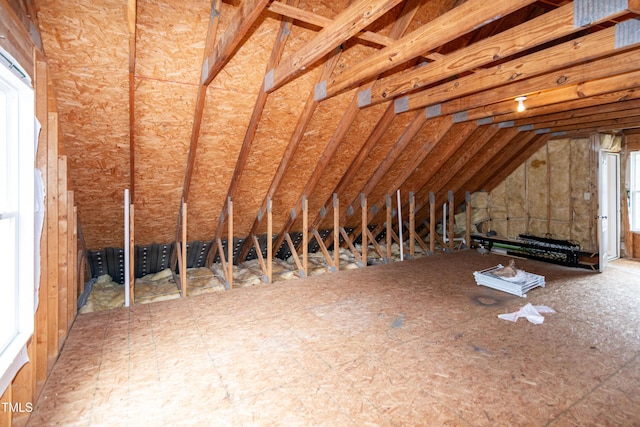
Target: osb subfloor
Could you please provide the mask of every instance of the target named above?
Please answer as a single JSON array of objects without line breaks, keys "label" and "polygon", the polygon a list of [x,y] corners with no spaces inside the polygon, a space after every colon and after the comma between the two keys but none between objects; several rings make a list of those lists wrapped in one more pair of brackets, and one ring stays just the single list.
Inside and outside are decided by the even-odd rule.
[{"label": "osb subfloor", "polygon": [[[640,265],[630,262],[616,263],[603,274],[518,259],[515,266],[546,277],[546,287],[533,289],[525,299],[476,285],[471,272],[505,262],[505,257],[466,251],[269,285],[264,285],[79,316],[30,420],[30,425],[98,426],[267,425],[530,425],[535,426],[640,425]],[[523,319],[513,323],[496,318],[498,314],[514,311],[526,303],[551,306],[558,314],[545,315],[545,322],[537,326]]]}]

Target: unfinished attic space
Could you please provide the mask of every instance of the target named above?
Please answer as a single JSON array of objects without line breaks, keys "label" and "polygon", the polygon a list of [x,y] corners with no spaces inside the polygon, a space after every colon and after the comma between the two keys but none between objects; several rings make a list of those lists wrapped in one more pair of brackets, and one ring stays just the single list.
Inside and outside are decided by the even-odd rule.
[{"label": "unfinished attic space", "polygon": [[640,425],[640,0],[190,0],[0,0],[0,115],[6,138],[0,138],[0,241],[10,242],[0,255],[10,281],[0,295],[0,426],[195,425]]}]

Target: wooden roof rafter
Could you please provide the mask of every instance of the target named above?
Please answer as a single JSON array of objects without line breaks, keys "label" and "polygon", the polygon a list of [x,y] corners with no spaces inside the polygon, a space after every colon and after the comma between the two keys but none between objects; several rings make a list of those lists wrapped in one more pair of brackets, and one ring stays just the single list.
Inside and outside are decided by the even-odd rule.
[{"label": "wooden roof rafter", "polygon": [[[313,172],[307,181],[302,192],[302,197],[308,197],[315,189],[335,152],[345,136],[354,120],[358,112],[358,108],[353,99],[342,116],[337,128],[325,148]],[[273,246],[277,250],[283,242],[286,234],[291,230],[297,219],[291,214],[278,234]],[[299,200],[292,211],[299,211],[302,206],[302,200]]]},{"label": "wooden roof rafter", "polygon": [[[398,98],[394,101],[399,112],[422,108],[446,101],[453,100],[449,105],[462,104],[461,100],[468,100],[465,96],[499,87],[504,90],[500,91],[504,99],[513,98],[526,92],[509,92],[508,88],[513,86],[516,81],[533,81],[532,77],[543,75],[565,68],[587,63],[582,67],[588,67],[597,60],[614,54],[631,50],[637,47],[638,43],[626,46],[618,47],[616,41],[616,27],[611,27],[592,34],[539,51],[523,57],[489,68],[478,71],[474,74],[459,78],[452,81]],[[489,101],[483,99],[484,105]],[[453,112],[447,109],[446,113]],[[605,70],[600,70],[600,75]]]},{"label": "wooden roof rafter", "polygon": [[580,98],[559,103],[538,106],[534,108],[529,107],[523,112],[511,111],[498,117],[502,121],[514,121],[516,126],[520,126],[532,124],[551,119],[558,119],[593,114],[600,112],[604,112],[615,111],[619,108],[618,103],[640,99],[640,90],[629,89],[619,91],[611,92],[586,98]]},{"label": "wooden roof rafter", "polygon": [[253,24],[272,0],[244,0],[236,12],[232,20],[213,50],[209,52],[204,61],[201,84],[208,86],[231,58],[234,53]]},{"label": "wooden roof rafter", "polygon": [[[366,198],[372,192],[382,178],[391,168],[401,154],[427,121],[425,110],[416,112],[411,121],[400,136],[398,140],[393,146],[371,176],[369,178],[361,190],[347,206],[352,207],[340,216],[340,222],[343,223],[350,217],[355,215],[361,207],[361,203],[358,202],[363,194]],[[444,128],[438,128],[442,132],[437,132],[436,139],[442,136],[451,125],[451,121],[445,119],[438,119],[442,121]]]},{"label": "wooden roof rafter", "polygon": [[[237,49],[249,30],[271,0],[245,0],[237,10],[227,28],[216,45],[215,42],[220,15],[221,0],[212,0],[210,17],[208,27],[205,48],[203,55],[203,62],[195,109],[194,118],[182,194],[182,203],[188,203],[190,188],[196,157],[197,148],[208,86],[231,58],[232,55]],[[176,241],[179,241],[180,231],[184,220],[182,216],[183,210],[181,205],[179,210],[176,231]],[[177,249],[177,244],[174,253]]]},{"label": "wooden roof rafter", "polygon": [[[257,230],[261,222],[263,214],[267,209],[268,200],[273,199],[284,178],[286,172],[295,155],[297,149],[303,138],[308,126],[319,103],[314,98],[312,92],[308,98],[298,119],[297,124],[292,134],[284,154],[280,161],[277,171],[264,198],[258,214],[251,227],[249,235],[253,235]],[[335,53],[325,62],[322,69],[320,78],[326,78],[332,73],[342,53],[342,49],[337,49]],[[245,239],[237,255],[238,262],[243,262],[248,255],[251,248],[251,239]]]},{"label": "wooden roof rafter", "polygon": [[640,126],[640,109],[629,110],[625,113],[620,112],[616,114],[608,115],[610,117],[583,117],[576,119],[562,121],[559,123],[551,125],[543,129],[533,130],[533,132],[544,133],[550,133],[553,135],[560,133],[575,132],[580,131],[584,133],[595,133]]},{"label": "wooden roof rafter", "polygon": [[[542,81],[537,85],[538,91],[524,91],[527,95],[526,105],[528,110],[534,111],[539,107],[556,108],[560,110],[564,110],[562,103],[573,101],[578,103],[587,102],[589,98],[594,97],[598,100],[603,98],[608,100],[607,95],[612,94],[620,100],[628,95],[630,90],[636,92],[640,87],[640,71],[633,71],[629,72],[615,73],[613,75],[565,86],[550,90],[541,89],[548,86]],[[515,103],[513,99],[509,99],[492,103],[488,99],[487,105],[476,105],[470,109],[465,111],[465,120],[503,121],[501,115],[506,114],[513,114],[515,110]],[[558,75],[544,76],[542,80],[557,81]],[[576,70],[576,75],[580,75],[583,68]],[[527,88],[533,89],[527,84]],[[487,97],[492,94],[486,93]]]},{"label": "wooden roof rafter", "polygon": [[377,104],[381,102],[390,100],[409,92],[466,72],[474,70],[496,61],[576,32],[583,28],[574,28],[574,6],[569,4],[511,28],[491,37],[482,40],[446,55],[441,60],[416,69],[393,74],[383,79],[379,79],[367,95],[368,101],[363,107]]},{"label": "wooden roof rafter", "polygon": [[491,3],[491,7],[486,7],[485,0],[469,0],[461,5],[441,15],[430,22],[381,50],[330,81],[322,82],[317,91],[318,98],[323,99],[329,98],[415,58],[429,52],[450,41],[498,18],[535,2],[535,0],[495,0]]},{"label": "wooden roof rafter", "polygon": [[[442,163],[455,152],[462,147],[463,144],[468,141],[471,135],[479,126],[475,123],[469,123],[456,128],[452,133],[452,124],[446,126],[447,120],[442,125],[438,127],[436,133],[429,136],[433,138],[427,140],[414,155],[409,163],[404,166],[400,174],[392,180],[377,201],[373,203],[369,202],[370,210],[384,206],[384,200],[385,196],[394,194],[410,178],[413,173],[433,151],[437,147],[447,138],[447,144],[443,153],[439,153],[438,158],[433,162],[434,166]],[[464,152],[469,151],[466,146]]]},{"label": "wooden roof rafter", "polygon": [[129,149],[130,175],[129,179],[130,199],[133,203],[135,200],[135,113],[135,74],[136,54],[137,0],[128,0],[127,5],[127,19],[129,35],[129,63],[128,65],[129,91]]},{"label": "wooden roof rafter", "polygon": [[[175,236],[175,243],[172,255],[172,269],[175,270],[175,262],[183,260],[178,251],[180,250],[177,243],[181,241],[183,226],[183,222],[187,219],[183,218],[184,210],[184,205],[188,202],[197,149],[206,97],[207,85],[203,83],[205,69],[204,65],[208,57],[214,50],[216,37],[220,15],[221,0],[211,0],[210,17],[208,24],[206,40],[203,55],[203,66],[201,69],[201,78],[198,87],[193,123],[183,186],[181,201],[178,211],[177,222]],[[177,279],[175,283],[179,283]]]},{"label": "wooden roof rafter", "polygon": [[475,70],[493,62],[584,30],[588,28],[599,27],[604,21],[614,21],[618,18],[629,19],[629,9],[621,9],[608,16],[600,18],[583,27],[576,27],[574,22],[575,14],[575,6],[570,2],[556,9],[473,44],[466,48],[460,49],[447,55],[439,62],[432,64],[428,64],[418,69],[394,74],[378,81],[370,93],[363,95],[363,99],[368,99],[362,106],[374,105],[385,100],[393,99],[406,93],[466,72]]},{"label": "wooden roof rafter", "polygon": [[[376,124],[358,153],[354,158],[336,186],[332,194],[342,194],[349,187],[371,152],[378,143],[396,116],[393,110],[393,104],[389,103],[383,114],[380,117]],[[319,211],[315,219],[310,224],[311,229],[319,227],[324,218]],[[333,202],[333,195],[326,200],[324,207],[325,211],[329,209]]]},{"label": "wooden roof rafter", "polygon": [[[488,153],[483,158],[484,163],[475,162],[469,166],[467,173],[453,179],[449,185],[454,189],[454,200],[462,200],[466,191],[472,193],[484,189],[481,183],[485,184],[482,177],[496,172],[496,169],[508,169],[511,173],[522,164],[513,165],[509,163],[507,153],[519,152],[523,150],[528,146],[536,143],[536,141],[545,140],[542,136],[531,132],[518,132],[515,136],[504,143],[502,150],[497,153],[492,149],[493,153]],[[444,199],[436,199],[437,202],[440,201],[444,202]],[[510,150],[513,146],[514,150]]]},{"label": "wooden roof rafter", "polygon": [[[385,221],[381,218],[384,213],[381,208],[384,204],[386,195],[392,195],[414,177],[416,170],[426,162],[430,164],[429,172],[419,180],[425,180],[434,175],[441,166],[451,170],[459,171],[461,168],[447,168],[444,164],[465,145],[462,155],[467,155],[470,151],[469,144],[475,145],[490,139],[484,135],[488,134],[475,123],[466,123],[454,129],[450,126],[446,129],[447,120],[443,120],[443,127],[437,129],[441,132],[425,143],[412,159],[409,165],[405,166],[402,171],[387,187],[385,191],[378,193],[378,199],[369,208],[370,214],[369,224],[380,224]],[[441,150],[436,157],[430,156],[436,147]],[[403,209],[407,208],[408,204],[403,204]],[[475,140],[470,138],[475,135]]]},{"label": "wooden roof rafter", "polygon": [[[253,144],[260,120],[264,111],[269,93],[264,88],[264,84],[257,96],[254,106],[238,157],[221,212],[219,218],[223,219],[228,208],[228,202],[234,199],[240,180],[246,166]],[[292,19],[287,17],[282,17],[269,60],[266,67],[267,71],[277,66],[281,59],[285,46],[290,34],[290,27],[292,24]],[[224,230],[223,221],[220,220],[216,228],[214,240],[220,239]],[[209,261],[213,261],[217,249],[214,247],[209,256]],[[288,3],[293,6],[297,5],[300,0],[288,0]],[[227,261],[233,264],[233,259]],[[246,239],[249,244],[251,239]]]},{"label": "wooden roof rafter", "polygon": [[639,114],[640,108],[640,99],[635,99],[618,102],[618,103],[586,108],[547,115],[542,115],[532,118],[513,120],[514,126],[525,127],[531,130],[536,130],[556,127],[568,125],[572,123],[580,123],[592,121],[602,121],[611,119],[628,117]]},{"label": "wooden roof rafter", "polygon": [[279,65],[266,73],[264,85],[266,92],[273,92],[302,72],[309,66],[346,41],[357,34],[362,30],[401,2],[403,0],[358,0],[337,16],[332,23],[321,30],[314,38],[292,54]]},{"label": "wooden roof rafter", "polygon": [[[392,194],[392,192],[403,187],[417,195],[416,200],[427,200],[428,192],[435,188],[445,188],[447,174],[438,174],[438,170],[455,170],[457,175],[463,173],[466,169],[467,164],[473,153],[477,153],[482,147],[487,145],[495,136],[499,130],[497,126],[480,126],[472,125],[453,128],[440,140],[439,145],[441,151],[435,159],[431,156],[422,159],[420,163],[404,181],[392,189],[387,190],[387,194]],[[382,217],[383,213],[379,212],[376,217],[371,218],[370,223],[380,223],[384,221]],[[406,213],[410,203],[403,203],[402,208]],[[419,202],[416,207],[418,211],[423,206]],[[429,184],[425,195],[427,183]],[[461,150],[464,145],[464,150]]]},{"label": "wooden roof rafter", "polygon": [[227,28],[216,45],[215,42],[220,15],[221,0],[212,0],[210,18],[208,26],[206,42],[195,110],[190,144],[183,188],[182,198],[184,202],[188,201],[202,119],[206,97],[207,88],[210,83],[229,60],[232,54],[238,47],[248,31],[270,0],[245,0],[236,12]]},{"label": "wooden roof rafter", "polygon": [[[351,127],[358,113],[357,98],[356,94],[343,114],[340,120],[339,124],[326,147],[312,175],[305,185],[301,197],[308,197],[312,194],[328,165],[338,147]],[[398,19],[396,20],[389,33],[390,38],[395,39],[402,36],[410,24],[418,9],[420,4],[420,0],[408,0],[404,5]],[[293,226],[297,218],[290,216],[278,234],[273,247],[277,250],[284,240],[286,234]],[[302,199],[294,206],[294,211],[301,210]],[[321,77],[321,82],[330,77],[330,74]],[[314,95],[314,101],[319,102],[318,97]]]},{"label": "wooden roof rafter", "polygon": [[[274,1],[268,8],[269,11],[315,26],[321,28],[327,27],[333,24],[334,20],[287,4],[279,1]],[[380,45],[385,46],[393,42],[393,40],[387,36],[370,31],[362,31],[354,36],[354,38]]]},{"label": "wooden roof rafter", "polygon": [[[471,160],[475,161],[474,157],[492,142],[500,132],[500,128],[496,125],[490,125],[477,127],[465,147],[464,151],[452,153],[444,158],[440,167],[446,170],[456,170],[456,176],[464,174],[469,170],[468,165]],[[431,162],[430,163],[421,165],[418,169],[420,176],[415,182],[412,189],[419,200],[428,200],[428,193],[452,188],[448,184],[449,178],[444,174],[438,174],[439,168]]]},{"label": "wooden roof rafter", "polygon": [[[461,201],[460,192],[468,191],[472,192],[476,190],[465,186],[464,178],[474,174],[479,170],[487,168],[487,162],[499,155],[501,149],[514,143],[515,140],[524,134],[515,129],[502,129],[496,132],[497,125],[488,129],[489,138],[476,142],[474,148],[477,157],[465,156],[462,159],[452,158],[445,167],[454,165],[458,167],[463,166],[459,169],[459,177],[441,174],[436,174],[422,187],[417,189],[415,193],[418,200],[427,200],[430,192],[434,194],[434,202],[435,206],[440,206],[448,200],[448,192],[452,191],[454,195],[454,200]],[[427,204],[418,207],[416,211],[416,221],[421,221],[428,218],[428,213]],[[475,159],[478,157],[482,157],[485,163]],[[441,211],[436,208],[436,212]]]}]

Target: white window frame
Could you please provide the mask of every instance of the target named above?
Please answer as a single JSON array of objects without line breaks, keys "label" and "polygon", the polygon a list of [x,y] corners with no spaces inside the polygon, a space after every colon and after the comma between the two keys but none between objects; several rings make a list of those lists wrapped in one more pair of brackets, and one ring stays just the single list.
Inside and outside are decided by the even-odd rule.
[{"label": "white window frame", "polygon": [[4,347],[0,349],[0,394],[3,393],[17,371],[26,361],[26,345],[34,331],[34,267],[35,255],[34,208],[35,124],[34,91],[28,78],[18,65],[12,62],[12,58],[2,51],[0,67],[0,89],[7,94],[7,124],[0,132],[6,132],[6,145],[7,155],[13,172],[7,170],[0,173],[7,173],[10,179],[1,190],[14,195],[12,203],[6,206],[0,206],[0,220],[15,221],[17,235],[15,253],[15,273],[13,284],[4,282],[2,286],[15,286],[15,298],[9,301],[0,300],[0,310],[15,310],[16,321],[11,340],[4,343]]},{"label": "white window frame", "polygon": [[629,199],[629,209],[630,227],[631,231],[640,232],[640,151],[630,152]]}]

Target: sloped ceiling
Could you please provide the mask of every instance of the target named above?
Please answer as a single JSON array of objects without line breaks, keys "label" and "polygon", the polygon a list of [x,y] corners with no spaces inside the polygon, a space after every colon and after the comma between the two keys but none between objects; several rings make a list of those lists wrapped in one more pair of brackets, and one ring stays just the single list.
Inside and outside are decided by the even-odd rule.
[{"label": "sloped ceiling", "polygon": [[[300,213],[302,196],[308,197],[310,224],[323,226],[323,207],[332,208],[332,193],[338,193],[342,226],[359,222],[360,193],[367,194],[370,224],[383,223],[385,196],[401,189],[405,200],[414,191],[421,218],[432,191],[440,204],[451,189],[459,202],[464,192],[492,188],[551,137],[587,135],[594,132],[633,132],[640,126],[639,1],[612,2],[547,0],[329,1],[203,0],[185,1],[119,0],[37,0],[36,7],[81,223],[87,248],[123,247],[123,190],[128,187],[134,196],[136,244],[174,241],[183,197],[188,203],[188,240],[210,240],[223,233],[229,197],[233,202],[234,236],[241,237],[265,232],[264,216],[267,196],[273,200],[274,233],[301,229]],[[516,113],[515,96],[526,95],[526,112]],[[573,22],[580,13],[586,14],[587,22]]]}]

